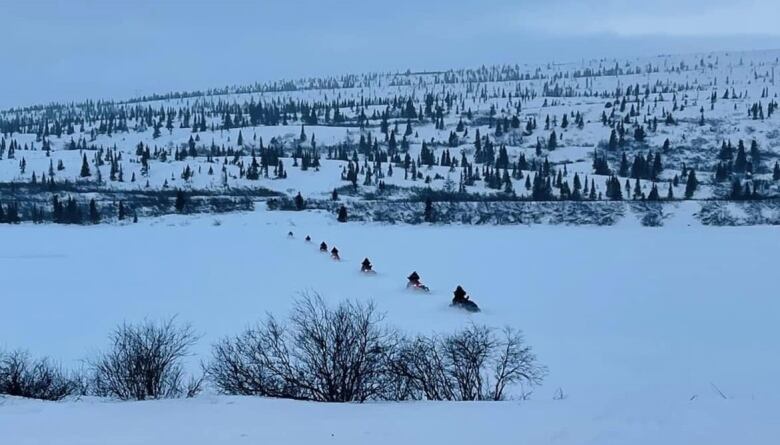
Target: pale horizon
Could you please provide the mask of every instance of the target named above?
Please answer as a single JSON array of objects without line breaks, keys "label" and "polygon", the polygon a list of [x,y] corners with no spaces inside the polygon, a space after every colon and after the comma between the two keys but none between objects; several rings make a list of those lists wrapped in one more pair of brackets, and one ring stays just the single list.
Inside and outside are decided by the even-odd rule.
[{"label": "pale horizon", "polygon": [[780,48],[780,32],[771,20],[780,14],[780,5],[764,0],[735,5],[719,0],[713,2],[664,0],[651,7],[614,1],[582,2],[559,0],[544,3],[502,0],[483,2],[468,0],[454,3],[438,0],[423,2],[401,0],[386,8],[350,0],[329,6],[313,0],[290,2],[270,1],[260,5],[245,0],[211,1],[119,1],[107,3],[93,0],[33,0],[6,6],[8,40],[15,43],[6,49],[2,70],[5,82],[0,83],[0,108],[92,99],[121,99],[170,91],[198,90],[276,80],[353,73],[466,68],[482,65],[571,61],[594,58],[646,56]]}]

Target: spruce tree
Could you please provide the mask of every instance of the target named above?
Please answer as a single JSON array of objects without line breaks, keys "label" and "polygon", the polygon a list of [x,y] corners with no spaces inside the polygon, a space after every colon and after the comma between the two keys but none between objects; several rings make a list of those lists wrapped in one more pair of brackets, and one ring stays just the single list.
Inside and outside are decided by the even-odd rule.
[{"label": "spruce tree", "polygon": [[80,175],[82,177],[87,177],[91,176],[91,174],[88,161],[87,160],[86,154],[84,154],[83,157],[81,170]]},{"label": "spruce tree", "polygon": [[175,203],[175,208],[178,213],[185,213],[186,207],[186,196],[183,190],[177,190],[176,194]]},{"label": "spruce tree", "polygon": [[305,207],[305,202],[300,192],[298,192],[294,199],[294,202],[297,210],[303,210]]},{"label": "spruce tree", "polygon": [[434,221],[434,214],[432,201],[429,196],[425,201],[424,220],[425,222],[429,222],[429,223]]},{"label": "spruce tree", "polygon": [[548,149],[550,150],[554,150],[558,147],[557,136],[555,131],[552,131],[549,137],[548,144]]},{"label": "spruce tree", "polygon": [[698,181],[696,177],[695,170],[691,169],[688,174],[688,178],[686,184],[685,195],[686,199],[692,198],[698,186]]},{"label": "spruce tree", "polygon": [[647,197],[647,200],[652,201],[656,201],[660,200],[658,189],[656,184],[653,184],[651,188],[650,192]]},{"label": "spruce tree", "polygon": [[343,205],[342,204],[338,211],[338,213],[337,220],[342,223],[348,222],[347,221],[348,217],[347,212],[347,208]]},{"label": "spruce tree", "polygon": [[761,159],[759,148],[756,140],[752,140],[751,145],[750,154],[751,158],[751,162],[753,169],[753,171],[758,172],[760,171],[760,167]]},{"label": "spruce tree", "polygon": [[90,222],[93,224],[97,224],[100,222],[100,218],[98,210],[94,198],[90,200],[89,207],[89,214]]},{"label": "spruce tree", "polygon": [[614,128],[611,132],[608,144],[608,150],[613,151],[617,149],[618,143],[617,134]]}]

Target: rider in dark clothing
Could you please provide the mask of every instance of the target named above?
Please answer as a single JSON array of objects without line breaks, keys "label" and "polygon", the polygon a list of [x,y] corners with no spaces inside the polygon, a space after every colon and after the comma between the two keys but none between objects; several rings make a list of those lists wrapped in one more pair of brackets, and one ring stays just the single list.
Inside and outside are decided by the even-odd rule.
[{"label": "rider in dark clothing", "polygon": [[334,247],[333,248],[331,251],[331,255],[332,259],[336,260],[340,260],[338,248]]},{"label": "rider in dark clothing", "polygon": [[323,252],[327,252],[328,248],[327,244],[324,242],[323,241],[320,245],[320,251]]},{"label": "rider in dark clothing", "polygon": [[464,290],[459,284],[454,292],[454,297],[452,301],[453,304],[462,304],[468,301],[470,299],[469,298],[465,290]]},{"label": "rider in dark clothing", "polygon": [[415,270],[408,278],[409,283],[407,284],[410,286],[414,285],[415,286],[419,286],[420,284],[420,277]]},{"label": "rider in dark clothing", "polygon": [[361,264],[361,272],[371,272],[372,270],[372,265],[369,259],[367,258],[365,258]]},{"label": "rider in dark clothing", "polygon": [[473,301],[469,297],[464,289],[459,285],[454,292],[454,296],[452,300],[452,305],[466,310],[470,312],[480,312],[479,306]]},{"label": "rider in dark clothing", "polygon": [[311,241],[311,237],[307,235],[305,238],[306,243],[307,242],[310,242]]}]

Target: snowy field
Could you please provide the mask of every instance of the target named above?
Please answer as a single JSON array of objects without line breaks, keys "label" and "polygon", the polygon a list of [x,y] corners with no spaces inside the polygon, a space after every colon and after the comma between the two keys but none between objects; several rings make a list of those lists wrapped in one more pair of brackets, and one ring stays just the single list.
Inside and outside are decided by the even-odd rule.
[{"label": "snowy field", "polygon": [[[210,344],[261,319],[266,312],[284,316],[299,292],[318,292],[332,303],[347,298],[375,301],[389,324],[409,333],[448,332],[471,322],[520,328],[550,373],[528,400],[493,403],[410,402],[331,405],[206,394],[187,401],[115,402],[93,399],[55,403],[0,398],[0,442],[11,444],[113,444],[384,443],[719,444],[771,444],[780,436],[780,416],[775,408],[780,401],[780,357],[776,269],[780,240],[774,227],[708,228],[577,227],[391,226],[334,222],[332,217],[318,213],[258,212],[220,216],[172,216],[121,226],[11,225],[0,230],[0,269],[3,273],[0,348],[27,348],[36,356],[48,355],[73,368],[106,345],[108,333],[120,322],[171,317],[191,323],[202,336],[189,363],[193,370],[209,358]],[[448,307],[452,290],[460,283],[484,311],[473,316]],[[415,269],[434,292],[425,296],[405,291],[405,277]],[[316,250],[320,241],[337,246],[343,255],[340,264]],[[374,278],[359,275],[359,262],[368,255],[378,273]],[[555,400],[560,389],[566,398]],[[309,233],[313,244],[302,241]]]}]

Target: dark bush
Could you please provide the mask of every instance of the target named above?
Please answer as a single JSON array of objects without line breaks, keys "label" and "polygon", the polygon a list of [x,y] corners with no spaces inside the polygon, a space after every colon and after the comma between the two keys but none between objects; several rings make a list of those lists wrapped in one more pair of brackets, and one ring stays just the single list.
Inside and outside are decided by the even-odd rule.
[{"label": "dark bush", "polygon": [[345,302],[333,308],[327,306],[320,296],[306,296],[297,302],[286,324],[279,322],[273,317],[233,338],[225,339],[213,346],[213,357],[205,370],[206,375],[219,391],[227,394],[250,395],[330,402],[361,402],[369,400],[502,400],[511,396],[510,388],[520,387],[520,397],[526,397],[530,388],[542,382],[547,369],[538,364],[530,347],[526,346],[519,331],[505,329],[500,335],[490,328],[474,325],[450,335],[401,339],[390,329],[384,327],[373,305]]},{"label": "dark bush", "polygon": [[546,368],[538,364],[530,347],[525,345],[521,332],[507,328],[499,336],[494,330],[484,326],[473,325],[465,329],[442,337],[428,337],[422,336],[402,341],[390,361],[394,378],[404,383],[400,386],[407,389],[406,398],[434,400],[502,400],[507,397],[507,389],[519,385],[522,390],[522,397],[527,396],[528,389],[541,383],[546,373]]},{"label": "dark bush", "polygon": [[110,336],[111,347],[89,363],[91,371],[90,379],[91,389],[95,395],[116,398],[122,400],[141,400],[193,396],[200,391],[200,380],[191,378],[186,384],[182,361],[189,355],[189,349],[196,342],[197,337],[189,325],[178,326],[173,318],[165,322],[159,323],[147,321],[137,325],[122,324]]},{"label": "dark bush", "polygon": [[226,339],[213,346],[213,359],[206,369],[206,374],[222,393],[251,395],[331,402],[358,402],[381,398],[387,373],[385,357],[394,346],[395,335],[381,325],[381,317],[372,305],[346,301],[333,308],[327,306],[321,297],[304,295],[296,304],[286,326],[271,316],[263,323],[233,338]]},{"label": "dark bush", "polygon": [[58,366],[53,364],[47,358],[37,359],[32,359],[27,352],[18,350],[8,353],[0,353],[0,394],[44,400],[57,401],[69,396],[78,394],[82,387],[79,377],[74,374],[68,374]]}]

